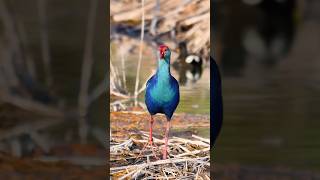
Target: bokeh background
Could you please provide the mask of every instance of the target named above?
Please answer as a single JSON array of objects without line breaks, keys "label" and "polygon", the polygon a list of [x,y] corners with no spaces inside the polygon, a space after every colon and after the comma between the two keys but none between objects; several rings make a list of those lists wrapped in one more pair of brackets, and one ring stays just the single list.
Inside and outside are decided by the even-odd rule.
[{"label": "bokeh background", "polygon": [[320,93],[320,15],[319,10],[320,2],[316,0],[242,0],[237,1],[227,0],[222,0],[211,3],[215,15],[215,21],[212,28],[215,41],[213,43],[216,58],[220,67],[222,74],[224,105],[224,123],[214,151],[215,171],[217,178],[246,179],[292,179],[319,178],[320,164],[320,135],[319,131],[320,125],[319,117]]},{"label": "bokeh background", "polygon": [[[106,116],[109,107],[104,96],[100,96],[108,84],[101,84],[108,73],[106,59],[108,32],[106,8],[108,1],[99,1],[95,9],[92,1],[78,0],[32,0],[28,1],[0,0],[0,161],[0,179],[28,175],[32,178],[94,177],[105,179],[105,138]],[[320,5],[318,0],[237,0],[217,0],[211,2],[210,6],[215,15],[211,20],[211,34],[215,41],[211,43],[215,50],[214,55],[219,65],[222,74],[224,99],[224,124],[214,152],[215,170],[216,178],[251,179],[266,178],[281,179],[319,179],[320,161],[319,121],[320,89],[319,85],[320,51]],[[88,93],[95,99],[86,110],[85,122],[79,115],[79,95],[85,49],[92,49],[93,62]],[[93,44],[86,48],[87,26],[90,19],[95,19],[94,28],[89,34],[94,34]],[[199,102],[189,110],[192,112],[204,106]],[[92,18],[88,18],[92,8],[97,14]],[[51,68],[51,78],[46,74]],[[194,84],[189,90],[197,88]],[[203,92],[205,98],[208,92]],[[197,83],[202,83],[202,78]]]},{"label": "bokeh background", "polygon": [[107,2],[101,1],[73,0],[69,1],[59,0],[34,0],[28,1],[0,0],[0,152],[0,179],[11,178],[49,179],[74,178],[105,179],[106,173],[105,168],[106,160],[106,128],[107,122],[106,107],[107,73],[107,62],[106,64],[108,31],[106,20],[107,16]]}]

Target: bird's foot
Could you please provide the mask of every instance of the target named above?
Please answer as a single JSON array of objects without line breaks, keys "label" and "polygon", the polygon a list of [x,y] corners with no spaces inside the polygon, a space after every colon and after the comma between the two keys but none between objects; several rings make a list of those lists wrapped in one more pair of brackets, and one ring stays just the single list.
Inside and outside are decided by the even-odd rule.
[{"label": "bird's foot", "polygon": [[[154,147],[151,148],[154,158],[155,156],[155,159],[159,160],[159,157],[158,159],[157,155],[154,150]],[[156,145],[155,148],[157,148]]]},{"label": "bird's foot", "polygon": [[150,147],[152,152],[152,154],[155,158],[155,159],[159,160],[159,158],[156,153],[155,150],[159,149],[158,148],[158,147],[152,140],[148,142],[147,142],[142,149],[140,153],[136,159],[137,160],[145,150],[146,148]]},{"label": "bird's foot", "polygon": [[150,140],[149,143],[149,144],[151,147],[152,153],[154,157],[158,160],[159,160],[159,159],[156,154],[155,152],[155,148],[157,151],[158,147],[153,141],[154,140]]}]

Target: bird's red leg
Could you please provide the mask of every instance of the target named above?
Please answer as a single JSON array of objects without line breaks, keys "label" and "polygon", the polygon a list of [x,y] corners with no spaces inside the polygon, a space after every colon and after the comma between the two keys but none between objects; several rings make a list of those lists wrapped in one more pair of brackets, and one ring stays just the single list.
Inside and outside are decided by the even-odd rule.
[{"label": "bird's red leg", "polygon": [[150,115],[149,126],[149,142],[145,144],[140,153],[136,159],[138,159],[143,152],[148,146],[149,145],[150,145],[153,155],[157,160],[159,159],[156,155],[155,151],[154,150],[154,146],[155,148],[157,147],[154,143],[153,145],[152,130],[154,119],[152,115]]},{"label": "bird's red leg", "polygon": [[153,124],[154,120],[152,115],[150,116],[149,127],[150,125],[149,134],[149,141],[153,155],[156,159],[160,159],[156,156],[156,154],[153,148],[154,148],[154,146],[156,147],[155,143],[154,145],[153,142],[152,132]]},{"label": "bird's red leg", "polygon": [[163,159],[166,159],[167,157],[168,140],[169,132],[171,124],[171,123],[170,119],[167,119],[166,127],[165,138],[165,145],[163,151]]},{"label": "bird's red leg", "polygon": [[149,142],[151,146],[153,145],[152,130],[154,120],[152,114],[150,117],[149,126],[150,130],[149,128]]}]

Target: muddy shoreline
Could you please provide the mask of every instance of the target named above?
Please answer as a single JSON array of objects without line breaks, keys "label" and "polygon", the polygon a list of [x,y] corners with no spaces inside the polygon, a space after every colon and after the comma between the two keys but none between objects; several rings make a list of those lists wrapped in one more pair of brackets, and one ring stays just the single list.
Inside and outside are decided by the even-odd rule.
[{"label": "muddy shoreline", "polygon": [[[149,127],[148,124],[149,118],[149,114],[144,111],[122,111],[118,112],[110,112],[110,125],[113,137],[119,135],[128,133],[130,131],[138,130],[142,130],[147,131]],[[200,115],[181,113],[177,113],[173,115],[172,124],[172,128],[170,134],[176,136],[187,136],[192,134],[190,133],[196,134],[200,134],[204,136],[209,138],[210,128],[210,117],[207,115]],[[164,115],[156,115],[155,117],[154,130],[155,134],[161,134],[165,125],[166,121]]]}]

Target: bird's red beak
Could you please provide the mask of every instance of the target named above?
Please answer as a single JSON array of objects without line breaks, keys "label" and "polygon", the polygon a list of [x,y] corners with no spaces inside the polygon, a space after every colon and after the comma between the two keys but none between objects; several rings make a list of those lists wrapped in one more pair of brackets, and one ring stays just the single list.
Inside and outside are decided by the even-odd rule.
[{"label": "bird's red beak", "polygon": [[159,48],[160,55],[160,59],[164,59],[165,55],[165,52],[168,47],[165,45],[160,45]]},{"label": "bird's red beak", "polygon": [[163,59],[164,57],[164,50],[161,50],[160,53],[160,58]]}]

